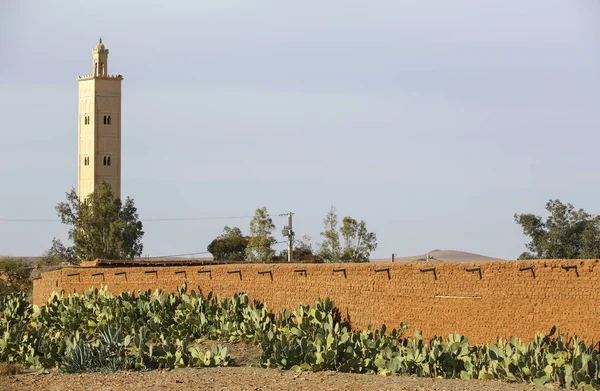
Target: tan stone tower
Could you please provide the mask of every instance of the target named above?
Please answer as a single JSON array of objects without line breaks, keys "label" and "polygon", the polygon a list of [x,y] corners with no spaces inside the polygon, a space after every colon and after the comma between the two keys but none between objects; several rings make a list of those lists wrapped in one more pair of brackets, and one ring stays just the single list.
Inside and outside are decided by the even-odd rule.
[{"label": "tan stone tower", "polygon": [[78,77],[79,87],[78,144],[78,195],[80,200],[86,199],[88,195],[94,191],[95,187],[102,179],[110,185],[115,196],[120,198],[121,194],[121,87],[122,75],[108,75],[108,52],[101,39],[93,51],[93,73]]}]

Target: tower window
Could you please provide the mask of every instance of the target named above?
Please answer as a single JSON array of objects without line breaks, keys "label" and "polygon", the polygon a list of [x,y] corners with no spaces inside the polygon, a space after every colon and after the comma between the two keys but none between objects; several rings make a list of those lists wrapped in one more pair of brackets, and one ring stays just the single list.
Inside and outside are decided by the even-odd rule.
[{"label": "tower window", "polygon": [[105,156],[103,160],[103,165],[106,166],[107,164],[107,157]]},{"label": "tower window", "polygon": [[106,126],[107,122],[107,116],[104,116],[103,121],[103,122]]},{"label": "tower window", "polygon": [[107,165],[110,166],[111,164],[111,159],[110,155],[107,159]]},{"label": "tower window", "polygon": [[84,165],[87,166],[89,165],[89,157],[84,157]]},{"label": "tower window", "polygon": [[107,118],[107,123],[110,124],[111,124],[111,118],[110,114]]}]

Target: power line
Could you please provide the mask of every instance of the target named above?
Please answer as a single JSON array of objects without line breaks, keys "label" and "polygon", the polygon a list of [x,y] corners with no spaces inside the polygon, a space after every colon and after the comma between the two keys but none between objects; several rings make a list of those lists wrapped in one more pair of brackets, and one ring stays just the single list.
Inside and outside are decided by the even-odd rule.
[{"label": "power line", "polygon": [[[213,220],[220,220],[241,219],[245,219],[252,218],[255,216],[228,216],[224,217],[200,217],[178,218],[158,218],[140,219],[140,221],[145,222],[157,222],[180,221],[190,221]],[[0,222],[39,222],[60,223],[62,220],[53,219],[13,218],[0,218]]]},{"label": "power line", "polygon": [[26,219],[8,218],[0,218],[0,222],[50,222],[54,223],[61,222],[60,220],[48,219]]},{"label": "power line", "polygon": [[[140,219],[140,221],[145,222],[160,222],[183,221],[192,221],[215,220],[221,220],[244,219],[250,219],[254,217],[253,215],[248,215],[246,216],[230,216],[208,217],[166,218],[158,218]],[[0,218],[0,222],[39,222],[60,223],[62,220],[54,219],[46,219],[24,218]],[[271,216],[282,216],[288,214],[277,214]]]},{"label": "power line", "polygon": [[215,220],[238,219],[243,219],[252,218],[255,216],[231,216],[227,217],[202,217],[180,218],[163,218],[145,219],[141,219],[142,222],[156,222],[177,221],[188,221],[211,220]]}]

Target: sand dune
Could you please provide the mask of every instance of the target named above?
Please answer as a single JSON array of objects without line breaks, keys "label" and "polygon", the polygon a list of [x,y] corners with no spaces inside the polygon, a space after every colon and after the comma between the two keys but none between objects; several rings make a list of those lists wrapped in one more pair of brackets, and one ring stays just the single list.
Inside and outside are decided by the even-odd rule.
[{"label": "sand dune", "polygon": [[[409,256],[403,256],[405,257],[396,256],[394,262],[400,263],[401,262],[437,261],[442,262],[481,262],[503,260],[503,259],[486,256],[462,251],[446,250],[437,250],[437,249],[424,254]],[[381,258],[379,259],[372,259],[371,262],[391,262],[391,258]]]}]

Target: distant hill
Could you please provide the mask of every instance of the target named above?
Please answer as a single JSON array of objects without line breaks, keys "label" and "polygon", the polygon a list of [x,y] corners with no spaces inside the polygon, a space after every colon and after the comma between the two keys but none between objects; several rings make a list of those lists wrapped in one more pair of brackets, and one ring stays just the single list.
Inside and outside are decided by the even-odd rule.
[{"label": "distant hill", "polygon": [[34,264],[41,261],[42,257],[21,256],[5,255],[0,255],[0,260],[3,259],[7,258],[15,260],[20,260],[25,262],[26,263],[30,264]]},{"label": "distant hill", "polygon": [[[424,254],[402,257],[396,256],[394,262],[400,263],[405,262],[420,262],[428,261],[450,262],[454,263],[459,262],[476,262],[499,261],[504,261],[503,259],[486,256],[467,252],[450,250],[437,250],[437,249]],[[383,258],[381,259],[373,259],[370,261],[376,263],[381,262],[391,262],[391,258]]]}]

